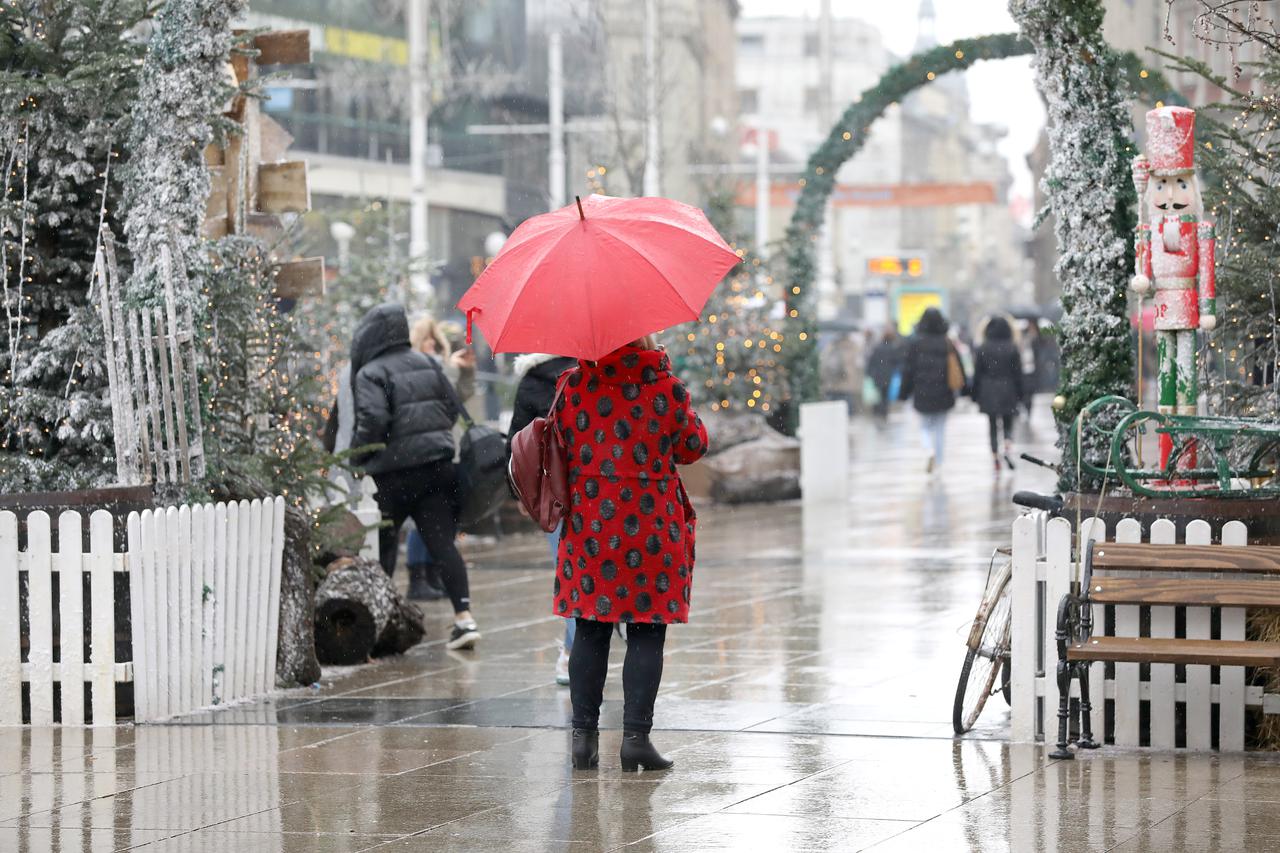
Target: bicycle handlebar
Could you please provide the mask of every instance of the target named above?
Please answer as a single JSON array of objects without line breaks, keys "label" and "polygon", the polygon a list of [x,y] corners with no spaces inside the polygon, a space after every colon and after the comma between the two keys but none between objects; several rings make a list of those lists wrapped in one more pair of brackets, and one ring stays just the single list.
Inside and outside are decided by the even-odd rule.
[{"label": "bicycle handlebar", "polygon": [[1020,458],[1035,465],[1052,470],[1057,470],[1057,466],[1053,464],[1024,452],[1020,454]]},{"label": "bicycle handlebar", "polygon": [[1044,495],[1029,491],[1018,491],[1012,497],[1012,503],[1030,509],[1044,510],[1052,514],[1057,514],[1061,512],[1065,504],[1061,497],[1054,495]]}]

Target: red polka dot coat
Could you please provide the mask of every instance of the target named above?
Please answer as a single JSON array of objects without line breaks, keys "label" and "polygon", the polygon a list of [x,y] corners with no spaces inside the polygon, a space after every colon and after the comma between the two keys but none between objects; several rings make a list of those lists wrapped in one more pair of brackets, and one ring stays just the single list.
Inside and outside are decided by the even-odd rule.
[{"label": "red polka dot coat", "polygon": [[554,418],[568,451],[571,503],[560,540],[554,589],[554,612],[561,616],[613,622],[685,623],[688,619],[695,552],[695,515],[675,466],[694,462],[707,451],[707,431],[694,411],[685,386],[672,373],[665,353],[626,345],[598,362],[580,361],[578,368],[567,373]]}]

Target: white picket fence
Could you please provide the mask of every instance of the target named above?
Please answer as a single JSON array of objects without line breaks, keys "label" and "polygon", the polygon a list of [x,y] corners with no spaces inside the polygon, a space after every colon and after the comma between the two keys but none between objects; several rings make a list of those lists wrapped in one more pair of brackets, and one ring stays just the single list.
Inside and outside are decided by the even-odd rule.
[{"label": "white picket fence", "polygon": [[[63,511],[58,520],[58,550],[52,550],[50,516],[41,510],[27,515],[26,549],[19,551],[18,518],[11,512],[0,512],[0,726],[22,723],[21,686],[28,685],[31,724],[84,724],[84,684],[90,684],[91,722],[97,726],[116,723],[115,684],[133,682],[135,721],[157,720],[265,692],[274,688],[283,543],[284,500],[278,498],[149,510],[128,516],[126,553],[114,552],[112,515],[100,509],[89,517],[90,546],[83,550],[81,514]],[[115,573],[128,573],[132,660],[116,661]],[[26,621],[29,649],[25,663],[22,659],[22,625]],[[82,589],[87,574],[91,600],[86,614]],[[53,631],[55,621],[59,627],[56,661]],[[59,687],[58,713],[55,717],[54,684]],[[27,593],[24,609],[20,591],[25,576]],[[86,635],[90,642],[87,662],[83,650]],[[58,596],[53,595],[53,577],[58,577]]]},{"label": "white picket fence", "polygon": [[[1210,750],[1214,745],[1213,710],[1218,709],[1217,747],[1225,752],[1244,749],[1245,708],[1261,706],[1266,713],[1280,713],[1280,695],[1264,693],[1261,687],[1245,685],[1244,667],[1186,666],[1185,682],[1176,681],[1174,664],[1153,664],[1144,678],[1137,663],[1115,663],[1110,678],[1103,662],[1090,666],[1090,688],[1094,700],[1091,720],[1095,739],[1121,746],[1172,749],[1181,743],[1193,750]],[[1047,725],[1056,738],[1056,716],[1059,700],[1056,678],[1056,613],[1059,601],[1079,575],[1071,523],[1063,518],[1046,521],[1044,513],[1033,513],[1017,519],[1013,526],[1011,708],[1011,738],[1016,741],[1044,740]],[[1149,636],[1210,638],[1215,616],[1220,624],[1219,639],[1242,640],[1246,637],[1244,608],[1150,607]],[[1137,606],[1097,606],[1094,607],[1094,634],[1139,637],[1141,608]],[[1171,520],[1153,521],[1148,541],[1155,544],[1213,545],[1214,532],[1206,521],[1191,521],[1181,533]],[[1081,535],[1099,541],[1142,542],[1143,530],[1137,519],[1124,518],[1109,532],[1101,519],[1092,518],[1081,521]],[[1246,525],[1234,520],[1223,525],[1216,538],[1222,547],[1247,545]],[[1184,627],[1178,630],[1178,610],[1186,611]],[[1078,684],[1072,683],[1072,696],[1078,696]],[[1183,712],[1179,726],[1179,704]]]}]

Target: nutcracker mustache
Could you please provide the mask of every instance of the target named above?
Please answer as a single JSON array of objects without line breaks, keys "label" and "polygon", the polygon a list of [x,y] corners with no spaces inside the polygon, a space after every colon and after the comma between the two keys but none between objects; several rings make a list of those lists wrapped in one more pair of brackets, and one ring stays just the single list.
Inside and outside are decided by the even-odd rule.
[{"label": "nutcracker mustache", "polygon": [[[1188,207],[1189,205],[1185,203],[1173,203],[1172,206],[1174,210],[1182,210]],[[1156,207],[1161,210],[1167,210],[1170,204],[1164,203],[1160,204],[1157,204]]]}]

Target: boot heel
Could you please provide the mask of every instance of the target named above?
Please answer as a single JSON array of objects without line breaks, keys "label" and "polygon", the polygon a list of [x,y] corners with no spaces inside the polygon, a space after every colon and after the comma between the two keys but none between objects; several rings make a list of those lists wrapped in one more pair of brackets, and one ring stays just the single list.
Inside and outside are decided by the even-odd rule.
[{"label": "boot heel", "polygon": [[626,772],[639,772],[641,768],[639,762],[634,760],[630,760],[622,759],[621,764],[622,770]]},{"label": "boot heel", "polygon": [[598,744],[598,732],[580,729],[574,729],[572,735],[571,762],[574,770],[587,770],[597,768],[599,763]]}]

